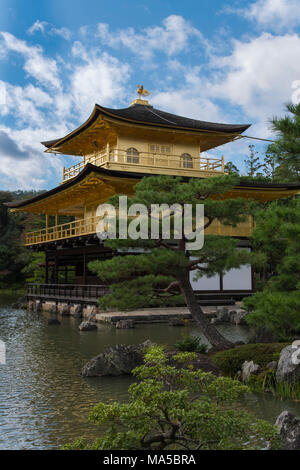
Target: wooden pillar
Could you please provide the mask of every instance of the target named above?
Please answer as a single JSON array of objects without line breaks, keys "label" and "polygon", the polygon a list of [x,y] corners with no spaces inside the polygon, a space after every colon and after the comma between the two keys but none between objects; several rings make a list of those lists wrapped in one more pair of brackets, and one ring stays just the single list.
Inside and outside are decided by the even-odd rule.
[{"label": "wooden pillar", "polygon": [[106,161],[109,162],[110,160],[110,148],[109,143],[107,143],[106,148]]},{"label": "wooden pillar", "polygon": [[55,226],[58,226],[59,224],[59,216],[57,212],[55,215]]},{"label": "wooden pillar", "polygon": [[87,273],[86,258],[86,254],[83,254],[83,284],[86,285],[87,283]]},{"label": "wooden pillar", "polygon": [[45,268],[45,283],[48,284],[49,282],[49,262],[48,257],[46,252]]},{"label": "wooden pillar", "polygon": [[48,240],[49,226],[49,214],[47,214],[45,215],[46,223],[46,240]]},{"label": "wooden pillar", "polygon": [[54,280],[55,284],[58,284],[58,257],[56,253],[55,258],[54,273]]},{"label": "wooden pillar", "polygon": [[220,273],[219,274],[220,287],[220,291],[223,291],[223,274],[222,272]]}]

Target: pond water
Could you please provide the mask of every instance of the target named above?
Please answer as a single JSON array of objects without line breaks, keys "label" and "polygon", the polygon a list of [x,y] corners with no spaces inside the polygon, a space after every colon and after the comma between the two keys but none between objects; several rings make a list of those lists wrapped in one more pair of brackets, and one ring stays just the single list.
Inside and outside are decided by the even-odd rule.
[{"label": "pond water", "polygon": [[[89,410],[100,401],[126,400],[128,386],[133,380],[129,377],[81,378],[80,371],[85,362],[98,354],[106,347],[120,343],[126,344],[143,342],[147,339],[163,344],[171,344],[192,331],[196,332],[197,328],[193,326],[182,328],[170,327],[164,324],[142,325],[132,330],[117,330],[110,327],[100,325],[97,332],[79,332],[78,322],[72,318],[63,318],[61,325],[47,326],[47,314],[39,314],[11,308],[12,298],[3,296],[0,300],[0,339],[6,343],[6,365],[0,365],[0,449],[54,449],[80,437],[91,439],[99,437],[99,431],[96,426],[87,421]],[[243,404],[258,416],[273,421],[283,409],[288,409],[300,415],[300,403],[282,401],[271,396],[259,394],[248,396]],[[250,332],[245,327],[219,326],[224,335],[230,339],[239,340],[246,340]]]}]

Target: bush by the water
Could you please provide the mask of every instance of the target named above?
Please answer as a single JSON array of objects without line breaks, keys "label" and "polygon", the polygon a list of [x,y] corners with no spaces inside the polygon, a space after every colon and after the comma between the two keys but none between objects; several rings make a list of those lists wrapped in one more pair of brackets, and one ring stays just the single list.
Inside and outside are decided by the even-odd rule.
[{"label": "bush by the water", "polygon": [[262,292],[257,292],[254,296],[244,299],[244,303],[250,312],[247,317],[247,323],[257,329],[265,329],[273,333],[280,340],[285,340],[294,335],[300,333],[300,317],[299,313],[300,309],[300,291],[284,292],[276,292],[265,290]]},{"label": "bush by the water", "polygon": [[89,445],[81,440],[65,447],[65,449],[117,450],[193,450],[197,449],[206,450],[240,450],[261,449],[268,441],[274,450],[281,445],[277,428],[270,423],[256,418],[236,405],[239,400],[250,389],[239,382],[228,377],[217,377],[212,374],[193,369],[192,362],[196,357],[195,353],[181,352],[172,358],[177,362],[188,366],[179,369],[168,364],[168,359],[161,347],[157,346],[150,349],[145,356],[145,365],[136,368],[133,372],[138,381],[129,387],[129,398],[128,403],[111,402],[98,404],[90,413],[90,420],[99,425],[99,439]]},{"label": "bush by the water", "polygon": [[251,344],[239,346],[233,349],[218,352],[213,356],[213,360],[225,375],[229,375],[233,378],[240,371],[244,362],[253,360],[256,364],[260,365],[263,370],[268,363],[279,360],[280,352],[287,344],[283,343],[267,343],[265,344]]},{"label": "bush by the water", "polygon": [[181,340],[177,341],[174,346],[176,350],[187,352],[194,352],[201,353],[205,354],[207,352],[208,346],[202,343],[200,338],[194,335],[189,335],[191,336],[186,336]]}]

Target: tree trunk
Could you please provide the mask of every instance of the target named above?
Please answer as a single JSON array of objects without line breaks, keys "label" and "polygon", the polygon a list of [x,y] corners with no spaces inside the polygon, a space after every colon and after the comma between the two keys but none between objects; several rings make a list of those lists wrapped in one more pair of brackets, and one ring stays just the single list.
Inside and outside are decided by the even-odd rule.
[{"label": "tree trunk", "polygon": [[186,301],[187,306],[194,319],[200,327],[203,333],[207,339],[215,349],[223,350],[224,349],[230,349],[235,347],[234,343],[231,342],[222,336],[213,324],[208,320],[198,303],[197,299],[195,295],[189,279],[189,272],[185,273],[179,274],[177,278],[180,285],[181,291]]}]

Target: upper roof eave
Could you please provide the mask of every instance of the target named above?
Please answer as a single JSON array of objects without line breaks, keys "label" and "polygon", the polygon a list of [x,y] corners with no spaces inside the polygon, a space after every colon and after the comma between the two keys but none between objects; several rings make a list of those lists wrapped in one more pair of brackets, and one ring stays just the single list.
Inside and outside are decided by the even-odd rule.
[{"label": "upper roof eave", "polygon": [[153,127],[176,129],[194,133],[209,132],[221,134],[239,135],[251,126],[251,124],[229,124],[215,123],[197,120],[176,115],[159,110],[152,107],[138,104],[122,109],[116,109],[108,108],[95,104],[93,111],[89,118],[79,127],[64,137],[59,139],[40,142],[46,147],[53,150],[79,134],[92,125],[100,114],[120,121],[133,123],[137,125],[141,125]]}]

